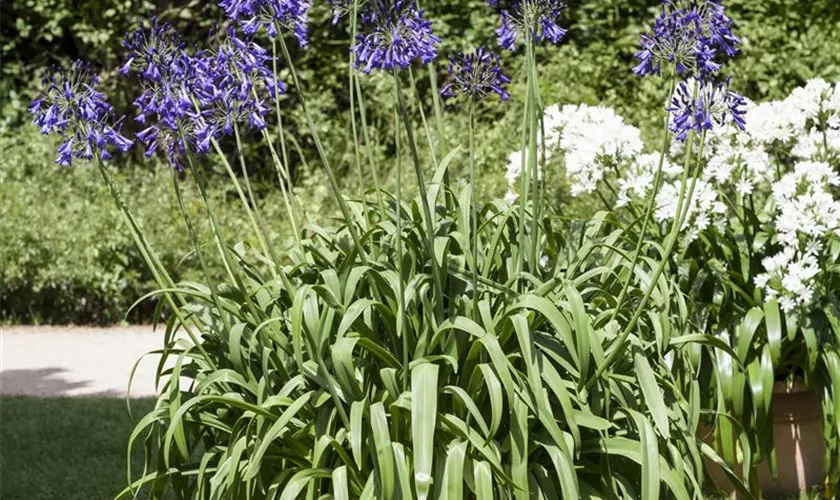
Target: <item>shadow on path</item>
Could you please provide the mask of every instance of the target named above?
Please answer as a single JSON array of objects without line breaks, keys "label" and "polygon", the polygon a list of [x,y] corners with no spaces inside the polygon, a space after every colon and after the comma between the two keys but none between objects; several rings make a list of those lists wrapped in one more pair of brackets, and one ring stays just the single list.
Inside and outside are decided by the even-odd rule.
[{"label": "shadow on path", "polygon": [[[0,396],[7,396],[24,395],[40,397],[54,397],[77,396],[79,391],[91,386],[92,381],[73,381],[68,376],[69,372],[66,368],[50,367],[49,368],[0,371]],[[85,392],[84,397],[119,397],[123,395],[115,391],[106,391],[93,393]]]}]

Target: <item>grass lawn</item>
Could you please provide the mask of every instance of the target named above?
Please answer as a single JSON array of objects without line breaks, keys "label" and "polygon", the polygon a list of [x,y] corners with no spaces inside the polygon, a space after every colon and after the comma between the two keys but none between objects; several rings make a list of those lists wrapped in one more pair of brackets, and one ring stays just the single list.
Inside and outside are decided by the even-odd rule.
[{"label": "grass lawn", "polygon": [[[59,399],[5,398],[0,399],[0,497],[4,500],[88,500],[111,499],[126,486],[126,445],[134,424],[127,412],[124,400],[108,399]],[[153,408],[153,400],[141,400],[131,403],[135,419],[139,419]],[[133,463],[141,464],[142,452],[138,447]]]}]

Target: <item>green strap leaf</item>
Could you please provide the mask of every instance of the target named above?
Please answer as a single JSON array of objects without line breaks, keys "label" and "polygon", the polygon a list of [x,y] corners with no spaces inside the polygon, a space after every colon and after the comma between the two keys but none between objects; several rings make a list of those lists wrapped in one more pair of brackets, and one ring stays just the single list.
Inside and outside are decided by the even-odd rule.
[{"label": "green strap leaf", "polygon": [[411,386],[412,437],[415,472],[415,486],[417,495],[420,500],[425,500],[429,495],[432,479],[432,471],[434,448],[434,435],[437,412],[438,376],[439,367],[430,363],[423,363],[414,367],[411,373]]}]

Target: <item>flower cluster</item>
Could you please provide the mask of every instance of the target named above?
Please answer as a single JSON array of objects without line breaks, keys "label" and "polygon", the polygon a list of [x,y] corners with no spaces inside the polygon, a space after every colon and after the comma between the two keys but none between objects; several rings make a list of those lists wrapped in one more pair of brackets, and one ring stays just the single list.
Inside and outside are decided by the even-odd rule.
[{"label": "flower cluster", "polygon": [[488,5],[501,11],[502,25],[496,31],[499,43],[502,48],[513,51],[515,50],[518,37],[527,35],[533,40],[537,42],[548,40],[555,44],[560,44],[567,31],[558,24],[559,19],[566,8],[566,3],[562,0],[511,0],[506,2],[502,0],[488,0]]},{"label": "flower cluster", "polygon": [[356,43],[352,49],[356,55],[355,66],[368,73],[375,69],[390,70],[397,68],[407,69],[416,59],[425,64],[432,62],[437,56],[440,39],[434,35],[431,21],[424,18],[424,11],[418,8],[414,0],[396,0],[389,6],[382,0],[371,0],[362,15],[363,32],[357,36]]},{"label": "flower cluster", "polygon": [[[546,109],[543,117],[546,155],[549,159],[557,149],[562,152],[567,176],[571,183],[571,191],[574,196],[595,191],[598,184],[608,172],[617,169],[623,169],[641,153],[643,146],[640,131],[635,127],[626,124],[622,118],[608,107],[582,105],[551,106]],[[509,159],[507,178],[511,189],[507,199],[513,199],[513,189],[521,167],[521,153],[514,153]]]},{"label": "flower cluster", "polygon": [[731,31],[732,21],[725,13],[721,4],[714,0],[663,0],[660,13],[656,19],[652,33],[642,35],[641,39],[642,49],[636,55],[640,62],[633,70],[638,75],[660,74],[663,67],[673,68],[676,73],[685,76],[695,76],[705,79],[719,71],[721,64],[718,56],[725,55],[731,57],[737,53],[739,40]]},{"label": "flower cluster", "polygon": [[135,73],[139,77],[142,91],[134,103],[139,112],[136,121],[148,126],[136,136],[145,145],[147,158],[159,150],[164,151],[172,165],[180,168],[179,158],[185,151],[184,139],[180,135],[190,136],[191,120],[195,113],[194,90],[201,65],[187,53],[182,38],[169,23],[159,23],[154,17],[149,29],[140,28],[128,34],[123,44],[127,51],[127,61],[119,71],[123,74]]},{"label": "flower cluster", "polygon": [[311,6],[309,0],[221,0],[220,5],[230,19],[240,22],[243,32],[247,35],[254,35],[263,28],[270,37],[275,38],[284,30],[293,33],[300,45],[305,47],[308,43],[308,12]]},{"label": "flower cluster", "polygon": [[617,206],[622,208],[634,200],[642,200],[646,198],[654,183],[660,160],[662,161],[662,171],[666,178],[676,177],[682,171],[682,167],[657,153],[640,154],[623,170],[622,176],[617,179],[618,185]]},{"label": "flower cluster", "polygon": [[787,99],[760,104],[751,115],[752,122],[748,128],[749,133],[768,147],[790,149],[790,153],[797,158],[805,159],[840,151],[840,84],[830,84],[821,79],[812,79],[803,87],[795,89]]},{"label": "flower cluster", "polygon": [[122,71],[126,73],[135,72],[139,77],[144,91],[134,102],[139,111],[137,120],[148,126],[136,136],[146,145],[146,155],[150,156],[159,150],[164,151],[172,167],[181,168],[180,157],[189,152],[206,153],[212,140],[222,135],[232,134],[235,123],[248,123],[252,128],[261,129],[266,126],[264,117],[270,110],[269,101],[285,90],[285,85],[275,80],[269,67],[270,57],[264,48],[251,41],[241,39],[233,28],[229,29],[217,50],[187,54],[179,35],[171,26],[154,22],[149,30],[141,28],[128,36],[125,44],[130,56]]},{"label": "flower cluster", "polygon": [[729,119],[739,128],[743,129],[745,125],[744,117],[747,103],[745,98],[730,90],[728,81],[715,84],[709,83],[699,83],[695,85],[696,93],[688,82],[680,82],[673,97],[671,106],[667,108],[672,116],[670,126],[671,130],[679,140],[684,140],[690,131],[701,132],[713,130],[716,126],[723,126]]},{"label": "flower cluster", "polygon": [[[719,201],[717,192],[711,184],[699,178],[694,185],[694,190],[689,201],[683,211],[687,210],[685,218],[680,230],[684,235],[683,244],[688,244],[695,240],[699,234],[709,228],[715,222],[720,229],[725,223],[726,205]],[[656,218],[661,222],[675,219],[682,189],[682,182],[678,180],[664,184],[656,199]],[[685,191],[687,197],[691,186],[687,184]]]},{"label": "flower cluster", "polygon": [[[734,186],[738,195],[745,197],[752,194],[758,185],[771,179],[773,172],[770,156],[759,141],[733,123],[714,129],[707,134],[704,155],[707,163],[704,172],[704,178],[718,186]],[[752,120],[752,111],[756,106],[748,101],[747,106],[747,112]]]},{"label": "flower cluster", "polygon": [[755,282],[757,286],[764,288],[768,297],[777,298],[782,309],[786,312],[791,312],[799,306],[805,306],[812,302],[814,295],[814,282],[820,271],[816,248],[807,250],[803,253],[798,252],[794,247],[785,247],[782,251],[772,256],[763,259],[762,264],[766,272],[756,277]]},{"label": "flower cluster", "polygon": [[457,57],[451,56],[448,71],[452,80],[441,89],[441,95],[445,97],[455,97],[460,95],[470,99],[480,99],[491,93],[497,93],[502,100],[506,100],[510,97],[504,87],[511,81],[501,70],[499,56],[493,52],[487,51],[483,46],[476,51],[468,54],[460,53]]},{"label": "flower cluster", "polygon": [[42,81],[43,87],[41,95],[30,104],[29,111],[35,116],[34,121],[44,135],[55,133],[61,137],[63,142],[59,148],[56,163],[62,166],[70,166],[73,159],[92,159],[96,154],[102,159],[108,159],[112,156],[109,146],[124,154],[131,146],[133,142],[119,133],[119,120],[114,123],[112,107],[107,103],[104,95],[96,90],[99,82],[97,76],[92,75],[88,65],[81,61],[74,61],[68,69],[56,67],[50,69]]},{"label": "flower cluster", "polygon": [[760,184],[770,184],[777,174],[772,161],[788,158],[803,160],[830,158],[840,152],[840,85],[831,85],[820,79],[808,81],[806,86],[795,89],[787,99],[756,104],[748,102],[746,108],[749,119],[743,130],[731,123],[708,132],[704,155],[708,161],[703,176],[720,187],[732,185],[740,196],[752,195]]},{"label": "flower cluster", "polygon": [[199,152],[207,151],[211,139],[221,135],[229,135],[233,133],[235,124],[247,122],[253,129],[262,130],[267,126],[264,117],[270,110],[269,102],[276,98],[277,93],[285,92],[286,87],[282,82],[276,81],[269,66],[271,57],[264,48],[252,41],[246,41],[239,38],[234,30],[230,29],[215,54],[203,55],[205,63],[197,79],[196,94],[201,110],[198,114],[197,147]]},{"label": "flower cluster", "polygon": [[834,200],[830,190],[840,186],[840,177],[829,164],[823,162],[806,161],[797,163],[793,172],[787,173],[773,185],[773,198],[777,207],[778,216],[776,220],[776,227],[781,242],[786,245],[797,245],[803,236],[807,241],[818,240],[831,233],[840,233],[840,202]]}]

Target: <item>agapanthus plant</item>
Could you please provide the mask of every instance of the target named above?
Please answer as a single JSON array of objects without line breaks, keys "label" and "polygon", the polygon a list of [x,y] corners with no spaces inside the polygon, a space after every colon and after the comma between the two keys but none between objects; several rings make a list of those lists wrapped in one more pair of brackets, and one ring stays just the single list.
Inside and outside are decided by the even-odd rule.
[{"label": "agapanthus plant", "polygon": [[722,57],[736,55],[740,39],[731,32],[732,20],[725,14],[722,4],[715,0],[663,0],[660,13],[656,19],[653,32],[641,36],[642,49],[636,55],[640,62],[634,69],[635,73],[641,75],[661,74],[663,67],[669,72],[673,71],[680,75],[705,78],[718,72],[722,63]]},{"label": "agapanthus plant", "polygon": [[408,68],[413,62],[418,60],[425,65],[436,59],[441,40],[433,33],[431,21],[425,19],[423,10],[419,9],[414,0],[396,0],[389,5],[385,0],[372,0],[367,6],[361,17],[362,23],[362,33],[358,35],[353,50],[356,54],[355,65],[366,73],[378,69],[391,71],[396,68]]},{"label": "agapanthus plant", "polygon": [[293,34],[301,46],[308,46],[308,14],[311,4],[308,0],[222,0],[219,5],[223,8],[229,18],[240,23],[244,34],[253,35],[264,29],[270,37],[274,38],[286,31]]},{"label": "agapanthus plant", "polygon": [[462,96],[470,100],[481,99],[492,93],[497,94],[503,101],[509,99],[509,94],[504,87],[511,81],[503,72],[500,66],[500,56],[480,46],[474,53],[461,53],[456,56],[451,56],[448,71],[451,81],[441,89],[441,95],[445,97],[455,97]]},{"label": "agapanthus plant", "polygon": [[70,166],[74,158],[90,160],[98,155],[101,160],[109,159],[114,151],[125,153],[133,143],[119,132],[122,119],[115,120],[113,110],[102,93],[97,90],[99,78],[91,73],[89,65],[82,61],[74,61],[68,68],[56,67],[51,68],[42,80],[43,89],[41,95],[31,103],[29,110],[34,116],[34,122],[45,135],[56,133],[64,140],[59,148],[56,163],[62,166]]},{"label": "agapanthus plant", "polygon": [[536,42],[547,40],[554,44],[559,44],[568,31],[559,25],[559,20],[566,7],[566,2],[562,0],[487,0],[488,5],[500,11],[503,24],[496,31],[499,45],[505,49],[514,51],[519,37],[526,37]]}]

